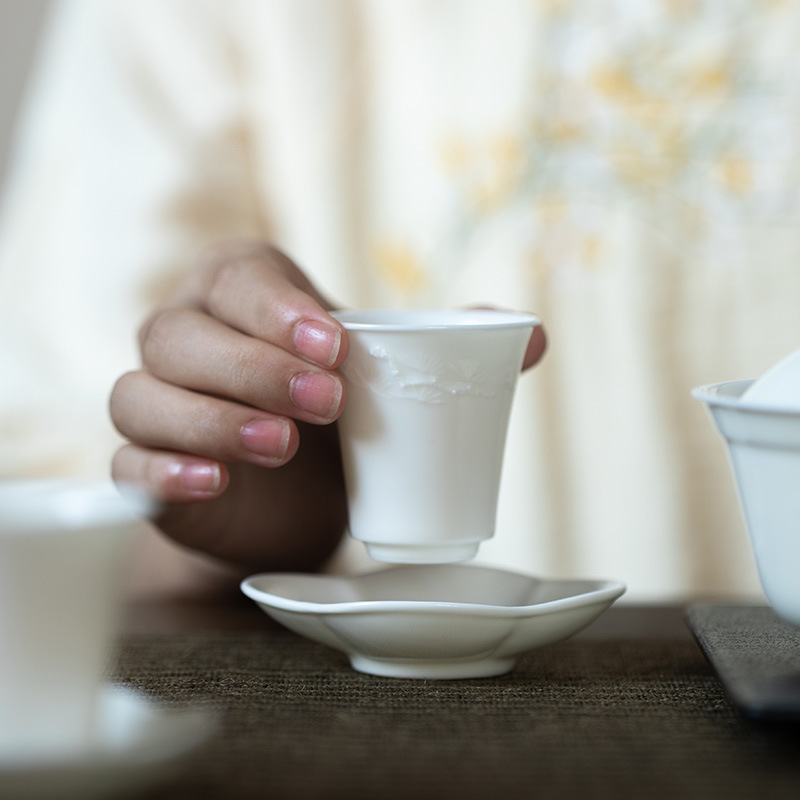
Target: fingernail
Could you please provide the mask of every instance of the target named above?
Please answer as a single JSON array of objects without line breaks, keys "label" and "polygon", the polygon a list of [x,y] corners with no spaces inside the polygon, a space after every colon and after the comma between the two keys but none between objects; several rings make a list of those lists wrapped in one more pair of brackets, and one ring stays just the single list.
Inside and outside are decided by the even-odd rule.
[{"label": "fingernail", "polygon": [[302,410],[325,419],[330,419],[334,417],[339,408],[342,396],[342,388],[340,382],[333,375],[316,373],[301,373],[293,378],[290,385],[290,395],[294,403]]},{"label": "fingernail", "polygon": [[219,490],[221,483],[221,474],[219,465],[215,464],[199,463],[184,465],[180,471],[180,478],[182,483],[185,488],[193,492],[204,493],[213,493]]},{"label": "fingernail", "polygon": [[298,354],[324,367],[330,367],[335,363],[338,356],[341,344],[341,332],[337,328],[315,321],[306,321],[297,325],[294,334],[294,345]]},{"label": "fingernail", "polygon": [[241,440],[246,449],[257,455],[279,460],[285,458],[288,448],[290,436],[290,427],[284,420],[278,420],[256,419],[243,426],[240,432]]}]

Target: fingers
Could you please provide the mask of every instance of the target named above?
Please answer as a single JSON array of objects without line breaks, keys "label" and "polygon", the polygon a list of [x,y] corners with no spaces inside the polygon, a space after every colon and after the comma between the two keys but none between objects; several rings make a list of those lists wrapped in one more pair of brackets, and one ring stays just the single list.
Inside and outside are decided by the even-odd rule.
[{"label": "fingers", "polygon": [[272,248],[262,247],[254,250],[229,254],[207,269],[202,295],[203,307],[216,319],[254,338],[266,341],[325,369],[334,369],[341,365],[347,353],[347,338],[341,325],[327,313],[320,298],[302,274],[288,258]]},{"label": "fingers", "polygon": [[525,370],[535,365],[541,359],[545,352],[547,347],[547,339],[545,330],[542,325],[538,325],[533,329],[523,360],[522,370]]},{"label": "fingers", "polygon": [[204,394],[227,398],[238,403],[311,423],[325,424],[334,420],[340,412],[344,396],[344,386],[339,376],[333,372],[321,369],[269,342],[246,335],[199,311],[181,308],[164,310],[151,322],[148,334],[142,344],[143,366],[150,374],[167,382]]},{"label": "fingers", "polygon": [[299,435],[295,424],[288,418],[264,412],[220,398],[206,395],[164,382],[144,371],[126,373],[118,380],[111,397],[111,414],[120,433],[143,448],[176,451],[214,461],[243,461],[267,467],[282,466],[295,455],[299,442]]},{"label": "fingers", "polygon": [[[543,326],[539,323],[534,328],[529,339],[525,353],[523,357],[522,370],[526,370],[535,365],[542,357],[546,351],[547,343],[546,333]],[[496,306],[486,305],[477,305],[473,308],[492,310]]]},{"label": "fingers", "polygon": [[182,503],[215,498],[224,492],[228,484],[228,472],[224,465],[208,459],[196,458],[185,454],[152,450],[129,443],[118,450],[112,461],[112,477],[119,484],[132,484],[145,491],[155,500],[166,503]]},{"label": "fingers", "polygon": [[264,467],[281,467],[293,458],[300,444],[296,421],[327,425],[337,417],[344,402],[344,386],[335,371],[347,355],[347,338],[341,325],[327,313],[328,305],[296,266],[278,251],[259,243],[223,246],[208,254],[169,302],[150,317],[139,331],[143,370],[123,375],[114,387],[109,405],[115,426],[132,444],[121,449],[114,460],[115,478],[143,483],[152,494],[173,503],[214,497],[223,492],[230,478],[225,463],[242,462]]},{"label": "fingers", "polygon": [[[328,424],[337,418],[346,400],[344,386],[336,371],[348,355],[348,339],[343,327],[328,312],[329,306],[298,268],[280,252],[261,243],[221,247],[206,257],[173,298],[146,321],[139,334],[143,369],[120,377],[111,396],[111,416],[118,430],[131,441],[114,459],[115,479],[140,482],[156,496],[173,503],[215,497],[223,492],[229,481],[227,464],[239,462],[265,467],[280,467],[292,459],[300,446],[297,423]],[[547,345],[543,328],[535,328],[522,365],[527,369],[540,359]]]}]

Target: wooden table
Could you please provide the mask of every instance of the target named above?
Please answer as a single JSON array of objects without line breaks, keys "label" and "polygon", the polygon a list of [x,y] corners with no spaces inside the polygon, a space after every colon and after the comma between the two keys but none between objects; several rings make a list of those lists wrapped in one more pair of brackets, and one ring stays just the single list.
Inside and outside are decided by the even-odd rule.
[{"label": "wooden table", "polygon": [[512,674],[498,678],[462,681],[409,681],[373,677],[354,672],[342,654],[303,639],[275,625],[248,600],[225,603],[159,603],[131,606],[124,626],[116,677],[171,707],[203,702],[220,713],[219,730],[205,747],[191,756],[181,774],[146,797],[172,800],[210,798],[348,798],[537,798],[800,798],[800,725],[749,722],[733,707],[685,623],[683,609],[616,606],[574,639],[525,654]]}]

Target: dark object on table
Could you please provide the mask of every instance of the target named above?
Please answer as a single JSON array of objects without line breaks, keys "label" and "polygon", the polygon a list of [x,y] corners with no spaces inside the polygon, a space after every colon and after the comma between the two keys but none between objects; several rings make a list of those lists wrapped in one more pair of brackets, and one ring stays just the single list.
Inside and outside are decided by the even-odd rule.
[{"label": "dark object on table", "polygon": [[766,720],[800,720],[800,629],[781,620],[772,609],[766,606],[704,604],[690,607],[686,615],[688,624],[704,653],[716,671],[731,700],[744,715],[750,718]]}]

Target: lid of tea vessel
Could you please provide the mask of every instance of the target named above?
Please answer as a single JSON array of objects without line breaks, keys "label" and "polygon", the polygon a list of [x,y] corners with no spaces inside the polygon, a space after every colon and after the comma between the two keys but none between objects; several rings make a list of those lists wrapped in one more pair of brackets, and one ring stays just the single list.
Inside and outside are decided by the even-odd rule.
[{"label": "lid of tea vessel", "polygon": [[784,410],[800,411],[800,349],[783,358],[769,369],[748,388],[741,396],[741,402],[749,404],[756,404]]}]

